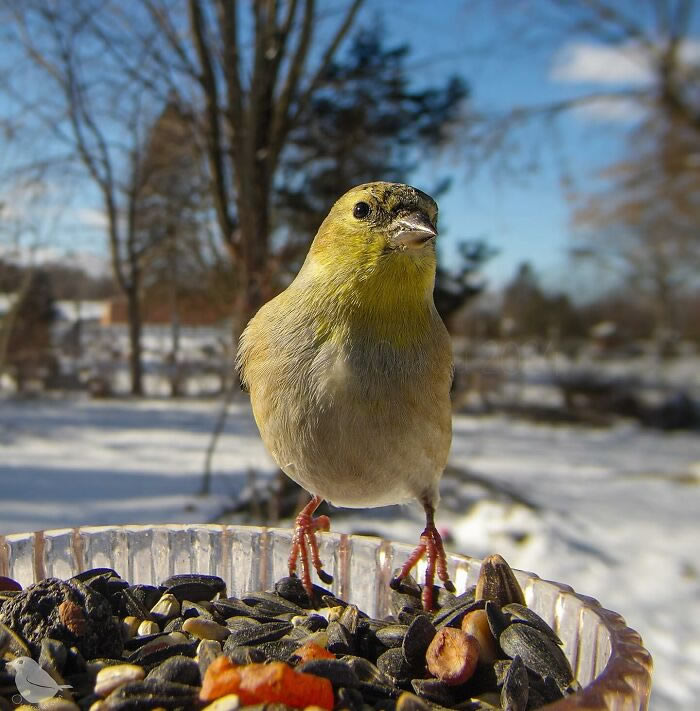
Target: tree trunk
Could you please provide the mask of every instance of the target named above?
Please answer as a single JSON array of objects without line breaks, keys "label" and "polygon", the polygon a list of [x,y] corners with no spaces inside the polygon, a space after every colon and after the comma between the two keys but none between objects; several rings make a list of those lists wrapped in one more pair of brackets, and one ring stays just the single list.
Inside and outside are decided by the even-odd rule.
[{"label": "tree trunk", "polygon": [[172,278],[169,285],[171,348],[167,361],[169,372],[170,393],[171,397],[179,397],[182,393],[182,376],[180,364],[180,335],[181,325],[180,321],[178,291],[179,285],[177,255],[175,249],[171,248],[168,252],[168,261]]},{"label": "tree trunk", "polygon": [[268,247],[269,223],[269,191],[267,183],[267,171],[265,165],[255,164],[249,167],[250,181],[239,193],[240,197],[237,201],[237,209],[239,217],[241,254],[242,258],[239,262],[239,273],[240,285],[236,307],[236,319],[240,322],[241,330],[258,309],[274,295],[273,275],[269,271],[269,251]]},{"label": "tree trunk", "polygon": [[142,324],[142,319],[138,289],[131,287],[126,292],[130,351],[129,362],[131,389],[131,394],[137,396],[143,396],[142,346],[141,344]]},{"label": "tree trunk", "polygon": [[173,398],[182,396],[182,378],[179,353],[180,349],[180,322],[176,304],[171,310],[171,350],[167,360],[169,371],[170,394]]}]

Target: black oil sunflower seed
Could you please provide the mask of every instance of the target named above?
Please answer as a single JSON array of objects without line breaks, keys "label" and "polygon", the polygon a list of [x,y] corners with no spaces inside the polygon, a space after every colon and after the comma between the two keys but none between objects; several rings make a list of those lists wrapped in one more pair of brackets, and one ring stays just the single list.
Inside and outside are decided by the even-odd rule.
[{"label": "black oil sunflower seed", "polygon": [[[505,561],[496,560],[482,576],[483,599],[475,601],[473,588],[460,595],[436,590],[437,612],[428,615],[421,607],[420,588],[410,576],[396,583],[390,594],[393,614],[383,620],[369,618],[364,611],[319,587],[313,587],[314,605],[326,606],[316,612],[297,577],[282,578],[271,591],[251,591],[239,598],[226,596],[225,581],[213,575],[175,575],[158,585],[130,584],[111,569],[93,569],[64,582],[53,578],[20,591],[14,583],[0,595],[0,655],[32,656],[57,679],[72,686],[71,695],[82,710],[99,701],[102,711],[130,711],[196,709],[206,705],[199,697],[202,683],[212,663],[224,654],[238,667],[275,661],[287,663],[299,672],[330,680],[336,709],[355,711],[429,711],[447,707],[460,711],[503,708],[513,711],[530,711],[579,689],[556,635],[542,619],[522,604]],[[486,608],[488,622],[508,658],[477,665],[471,677],[456,687],[430,675],[440,676],[440,664],[460,663],[447,648],[442,662],[431,644],[438,631],[456,633],[469,611]],[[4,660],[0,659],[0,709],[9,707],[18,690]],[[245,711],[289,711],[282,702],[261,702],[248,705]],[[32,622],[38,609],[49,616],[45,624]],[[150,622],[152,634],[137,634],[142,621]],[[112,677],[99,672],[113,666],[124,667]],[[337,658],[317,658],[319,645]],[[228,635],[222,643],[214,633],[224,628]]]},{"label": "black oil sunflower seed", "polygon": [[525,666],[541,676],[551,676],[561,691],[566,689],[574,679],[570,665],[562,649],[546,634],[531,625],[521,622],[513,622],[502,631],[499,637],[499,642],[504,652],[510,657],[520,656]]},{"label": "black oil sunflower seed", "polygon": [[270,622],[233,629],[230,634],[225,643],[225,648],[245,645],[249,646],[279,640],[293,629],[293,625],[288,622],[279,621],[275,622]]}]

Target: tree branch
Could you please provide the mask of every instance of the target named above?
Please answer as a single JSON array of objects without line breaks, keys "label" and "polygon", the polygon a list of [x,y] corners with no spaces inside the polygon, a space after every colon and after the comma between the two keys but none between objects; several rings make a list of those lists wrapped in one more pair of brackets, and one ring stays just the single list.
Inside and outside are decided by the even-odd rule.
[{"label": "tree branch", "polygon": [[[295,52],[291,59],[285,80],[277,99],[272,123],[270,151],[274,161],[276,161],[289,128],[290,120],[289,111],[292,98],[297,91],[299,83],[306,60],[312,36],[314,15],[314,0],[305,0],[302,23],[299,38]],[[290,4],[290,11],[296,9],[296,0]],[[293,18],[289,15],[286,25]]]},{"label": "tree branch", "polygon": [[205,94],[207,130],[207,156],[213,176],[214,203],[218,221],[224,238],[233,250],[234,246],[233,239],[234,223],[228,208],[229,198],[228,183],[223,162],[224,149],[220,126],[218,89],[209,46],[205,34],[204,20],[199,0],[189,0],[190,24],[201,69],[200,83]]},{"label": "tree branch", "polygon": [[240,55],[237,24],[237,2],[229,0],[218,0],[222,27],[223,51],[223,67],[228,91],[227,96],[228,108],[233,142],[238,143],[241,139],[243,119],[243,91],[240,76]]},{"label": "tree branch", "polygon": [[318,66],[317,70],[299,100],[298,105],[291,123],[297,120],[306,109],[314,92],[318,89],[323,78],[323,74],[332,61],[335,54],[338,48],[350,29],[357,13],[364,1],[365,0],[353,0],[343,21],[340,25],[335,35],[327,47]]},{"label": "tree branch", "polygon": [[179,37],[177,32],[170,21],[167,9],[155,4],[153,0],[144,0],[145,5],[157,27],[159,27],[171,48],[173,49],[182,63],[180,70],[194,78],[199,79],[199,74],[196,67],[192,62]]},{"label": "tree branch", "polygon": [[653,43],[644,30],[643,27],[622,13],[619,9],[615,8],[614,3],[604,0],[582,0],[584,6],[589,7],[595,14],[600,22],[615,26],[626,37],[637,41],[649,48],[653,47]]}]

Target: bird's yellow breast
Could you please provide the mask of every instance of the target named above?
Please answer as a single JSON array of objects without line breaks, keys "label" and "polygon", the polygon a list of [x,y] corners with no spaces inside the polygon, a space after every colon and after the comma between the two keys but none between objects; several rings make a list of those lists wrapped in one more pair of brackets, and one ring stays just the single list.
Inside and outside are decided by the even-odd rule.
[{"label": "bird's yellow breast", "polygon": [[420,342],[431,325],[433,311],[432,294],[435,273],[434,256],[427,254],[421,257],[405,254],[380,254],[374,259],[364,261],[359,268],[346,269],[326,255],[307,264],[298,281],[299,290],[290,290],[289,298],[307,300],[316,316],[316,336],[322,341],[328,339],[340,343],[351,336],[386,342],[393,347],[402,348],[409,347]]}]

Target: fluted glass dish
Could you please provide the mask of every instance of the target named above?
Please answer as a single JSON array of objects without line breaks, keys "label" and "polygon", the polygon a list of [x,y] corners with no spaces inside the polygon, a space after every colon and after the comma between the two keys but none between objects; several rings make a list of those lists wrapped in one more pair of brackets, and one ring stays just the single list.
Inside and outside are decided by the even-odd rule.
[{"label": "fluted glass dish", "polygon": [[[223,577],[231,595],[267,588],[286,574],[292,534],[288,529],[200,524],[196,525],[136,525],[75,528],[0,536],[0,575],[13,578],[25,586],[47,577],[65,578],[92,567],[111,567],[131,583],[155,584],[176,573],[195,572]],[[568,585],[542,580],[532,573],[515,570],[529,606],[550,624],[564,643],[564,649],[583,691],[542,708],[552,711],[638,711],[647,709],[651,685],[652,661],[638,634],[626,626],[620,614],[603,609],[596,600],[575,593]],[[320,535],[320,551],[325,569],[334,576],[333,592],[373,616],[387,615],[389,610],[389,582],[393,569],[404,562],[412,547],[371,537],[328,533]],[[448,554],[449,571],[459,593],[476,582],[481,561],[456,554]]]}]

